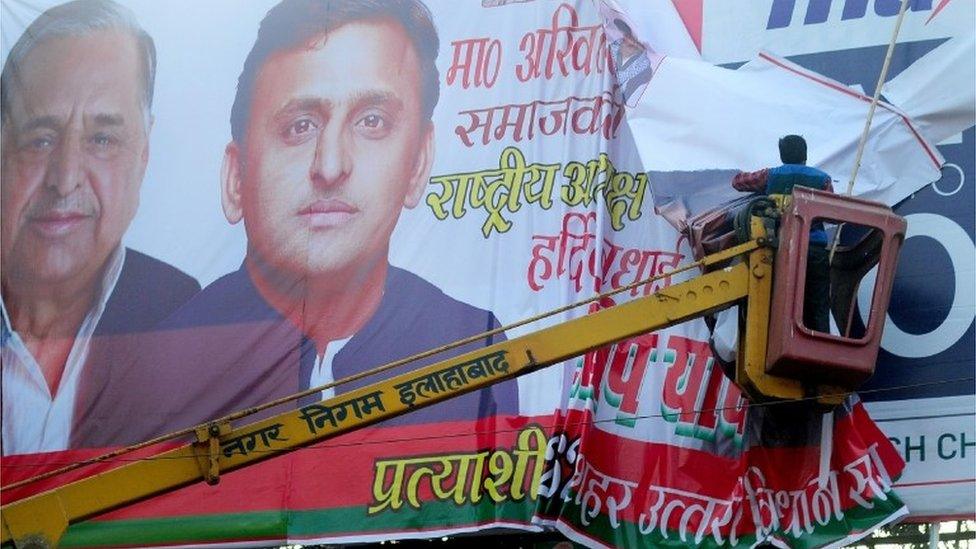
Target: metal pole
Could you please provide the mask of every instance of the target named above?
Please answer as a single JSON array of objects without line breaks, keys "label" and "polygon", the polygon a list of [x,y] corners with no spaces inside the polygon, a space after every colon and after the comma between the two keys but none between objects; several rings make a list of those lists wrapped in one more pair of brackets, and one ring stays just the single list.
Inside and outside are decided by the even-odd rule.
[{"label": "metal pole", "polygon": [[[910,0],[902,0],[899,12],[874,93],[859,143],[856,155],[854,166],[845,194],[850,196],[859,170],[864,150],[876,107],[880,97],[882,87],[887,75],[902,22]],[[829,262],[832,263],[836,247],[839,242],[843,225],[840,225],[835,234],[830,249]]]},{"label": "metal pole", "polygon": [[938,549],[939,534],[940,528],[940,522],[933,522],[929,524],[929,549]]}]

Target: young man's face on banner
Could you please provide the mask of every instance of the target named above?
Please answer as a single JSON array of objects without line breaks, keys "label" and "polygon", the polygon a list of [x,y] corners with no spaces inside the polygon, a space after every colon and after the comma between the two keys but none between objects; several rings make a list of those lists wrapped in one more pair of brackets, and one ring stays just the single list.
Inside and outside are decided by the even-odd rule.
[{"label": "young man's face on banner", "polygon": [[431,125],[421,117],[421,78],[418,58],[405,31],[395,22],[379,20],[346,24],[308,45],[276,54],[262,67],[256,81],[245,145],[233,144],[228,150],[229,174],[225,173],[225,211],[232,222],[244,217],[250,252],[273,269],[294,274],[321,274],[367,270],[386,258],[389,239],[402,207],[415,207],[424,189],[433,154]]},{"label": "young man's face on banner", "polygon": [[143,80],[135,39],[123,32],[108,30],[75,37],[52,38],[38,45],[22,60],[11,86],[10,117],[4,129],[2,181],[2,238],[4,269],[37,282],[56,282],[94,275],[119,242],[135,214],[148,156],[148,123],[142,103]]}]

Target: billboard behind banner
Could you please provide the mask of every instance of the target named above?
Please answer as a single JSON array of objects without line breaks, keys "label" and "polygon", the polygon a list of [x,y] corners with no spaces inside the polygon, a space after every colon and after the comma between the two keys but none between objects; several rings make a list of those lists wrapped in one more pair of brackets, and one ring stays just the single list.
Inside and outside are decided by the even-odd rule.
[{"label": "billboard behind banner", "polygon": [[[790,50],[748,56],[716,44],[712,8],[673,11],[669,3],[653,6],[670,24],[655,37],[681,43],[674,56],[647,37],[640,10],[624,2],[317,0],[182,2],[2,1],[3,483],[323,385],[322,391],[251,416],[250,420],[304,406],[309,429],[377,411],[368,396],[312,418],[310,403],[360,387],[376,378],[333,384],[367,370],[616,289],[623,293],[393,369],[394,374],[646,295],[693,276],[670,273],[692,259],[687,241],[655,208],[661,187],[682,196],[682,182],[702,171],[725,188],[729,174],[775,162],[775,136],[793,131],[811,137],[811,162],[841,177],[856,140],[866,96],[837,84],[846,80]],[[926,454],[920,436],[964,470],[970,433],[961,422],[936,433],[899,432],[876,399],[892,401],[890,387],[932,381],[905,378],[864,397],[883,420],[880,432],[856,397],[832,413],[749,406],[712,360],[705,323],[694,321],[651,334],[223,476],[219,486],[191,485],[69,528],[66,546],[347,542],[434,536],[496,528],[537,531],[551,526],[590,546],[683,543],[738,547],[764,540],[803,545],[850,541],[907,513],[893,485]],[[954,264],[918,261],[902,281],[969,272],[954,261],[972,259],[972,210],[952,199],[937,220],[924,196],[971,190],[972,127],[956,149],[932,146],[908,113],[884,103],[855,193],[902,206],[916,235],[939,239]],[[972,391],[972,296],[957,284],[947,323],[964,331],[946,347],[940,381],[969,380],[950,385],[962,423]],[[3,503],[156,453],[151,448],[3,494]],[[904,287],[893,301],[894,329],[922,335],[938,330],[897,325],[899,312],[921,307]],[[760,115],[769,124],[746,144],[736,127]],[[415,399],[465,380],[421,380]],[[466,374],[495,375],[508,363],[484,360]],[[920,360],[889,343],[881,361]],[[839,134],[833,137],[805,108],[820,108]],[[773,86],[793,109],[779,108],[762,93]],[[226,450],[259,453],[260,440]]]},{"label": "billboard behind banner", "polygon": [[[882,93],[884,98],[900,108],[918,124],[919,131],[935,143],[945,160],[941,178],[911,194],[895,208],[909,223],[908,237],[901,257],[876,373],[862,394],[867,408],[906,459],[905,475],[896,485],[915,519],[972,515],[976,510],[976,462],[968,444],[976,440],[973,417],[976,406],[974,323],[976,300],[971,281],[976,268],[974,245],[974,135],[976,92],[972,59],[975,54],[972,1],[909,1]],[[769,50],[853,88],[873,95],[901,4],[896,1],[824,2],[762,1],[744,5],[709,0],[697,2],[702,16],[688,25],[701,31],[701,57],[714,63],[734,66],[750,60],[758,50]]]}]

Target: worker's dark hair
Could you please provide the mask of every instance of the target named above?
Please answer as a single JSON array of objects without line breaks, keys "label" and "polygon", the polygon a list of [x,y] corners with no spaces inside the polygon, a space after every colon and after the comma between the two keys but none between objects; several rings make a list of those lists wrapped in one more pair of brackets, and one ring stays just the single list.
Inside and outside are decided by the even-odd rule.
[{"label": "worker's dark hair", "polygon": [[805,164],[807,159],[807,145],[805,140],[802,136],[796,135],[787,135],[779,139],[778,145],[780,154],[781,161],[785,164]]},{"label": "worker's dark hair", "polygon": [[612,23],[623,33],[627,36],[633,38],[633,33],[631,27],[627,23],[621,19],[615,18]]},{"label": "worker's dark hair", "polygon": [[439,48],[439,39],[429,9],[418,0],[284,0],[268,11],[261,23],[256,40],[244,63],[231,112],[231,136],[239,145],[244,142],[257,75],[267,60],[277,53],[306,45],[346,24],[362,21],[392,20],[404,29],[419,59],[421,74],[422,117],[429,121],[439,98],[439,75],[435,62]]}]

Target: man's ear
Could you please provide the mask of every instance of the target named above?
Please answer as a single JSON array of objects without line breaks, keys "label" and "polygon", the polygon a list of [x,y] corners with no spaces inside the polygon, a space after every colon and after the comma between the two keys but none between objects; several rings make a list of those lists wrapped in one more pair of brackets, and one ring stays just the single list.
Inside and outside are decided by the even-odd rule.
[{"label": "man's ear", "polygon": [[154,117],[150,114],[145,121],[145,132],[143,146],[138,160],[140,164],[139,164],[138,168],[140,171],[138,179],[139,184],[143,185],[150,155],[151,132],[154,120]]},{"label": "man's ear", "polygon": [[427,127],[421,140],[414,171],[411,176],[408,189],[404,199],[404,206],[407,208],[414,208],[419,202],[426,188],[430,173],[435,152],[434,145],[434,129],[432,123],[428,123]]},{"label": "man's ear", "polygon": [[240,152],[237,144],[232,140],[226,147],[221,172],[221,197],[222,207],[226,218],[232,225],[240,222],[243,216],[243,205],[241,191],[243,173],[240,163]]},{"label": "man's ear", "polygon": [[144,172],[147,166],[150,154],[151,133],[154,123],[154,116],[150,114],[146,122],[146,127],[145,146],[143,150],[142,161],[142,167]]}]

